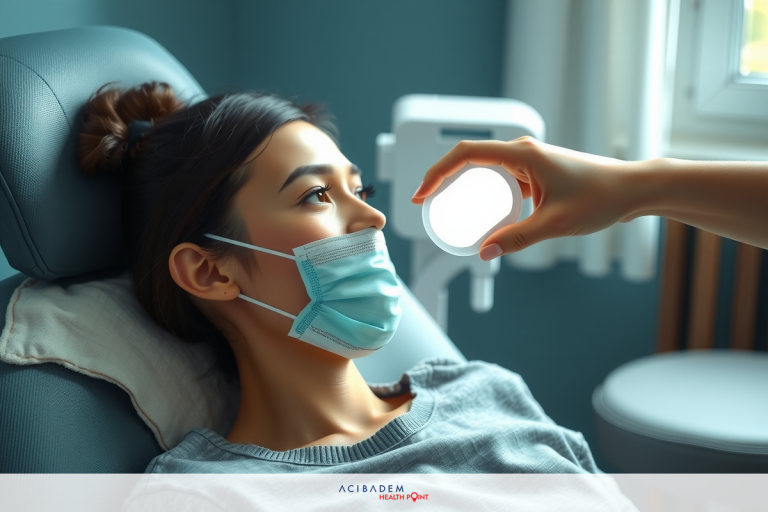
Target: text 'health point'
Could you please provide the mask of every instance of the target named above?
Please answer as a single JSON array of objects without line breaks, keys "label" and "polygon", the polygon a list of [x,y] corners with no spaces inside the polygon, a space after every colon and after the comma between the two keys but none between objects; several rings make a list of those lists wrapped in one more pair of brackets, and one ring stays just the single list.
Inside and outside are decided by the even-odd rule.
[{"label": "text 'health point'", "polygon": [[469,164],[443,181],[439,188],[423,201],[422,216],[425,229],[435,244],[448,253],[459,256],[469,256],[478,254],[482,244],[489,235],[501,228],[517,221],[521,212],[523,197],[518,181],[502,166],[481,166]]}]

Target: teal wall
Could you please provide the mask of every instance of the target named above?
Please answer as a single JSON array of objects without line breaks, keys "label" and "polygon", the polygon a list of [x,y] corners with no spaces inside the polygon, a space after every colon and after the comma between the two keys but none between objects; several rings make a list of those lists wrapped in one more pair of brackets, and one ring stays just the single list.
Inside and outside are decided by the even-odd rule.
[{"label": "teal wall", "polygon": [[[239,75],[242,86],[294,97],[301,101],[320,101],[325,103],[336,117],[341,134],[341,148],[347,157],[363,169],[364,182],[374,182],[378,192],[370,203],[387,214],[389,208],[388,186],[375,180],[375,139],[378,133],[391,131],[391,108],[396,99],[407,93],[421,93],[493,96],[500,95],[505,0],[474,2],[463,0],[393,0],[377,3],[353,0],[260,2],[241,0],[240,5]],[[407,283],[410,276],[409,243],[399,239],[386,227],[388,243],[398,271]]]},{"label": "teal wall", "polygon": [[236,0],[186,0],[182,1],[153,0],[0,0],[0,37],[92,25],[118,25],[141,31],[153,37],[185,65],[206,90],[237,86],[236,31],[232,29],[237,16]]},{"label": "teal wall", "polygon": [[6,37],[36,32],[55,30],[98,23],[102,22],[107,11],[104,7],[105,3],[99,0],[0,0],[0,37]]},{"label": "teal wall", "polygon": [[[0,0],[0,36],[94,24],[115,24],[143,31],[171,50],[210,93],[239,87],[258,89],[290,96],[301,101],[324,101],[337,117],[343,152],[364,170],[364,180],[376,183],[378,191],[372,205],[388,213],[389,186],[375,182],[375,135],[391,130],[391,107],[396,98],[409,92],[489,96],[500,95],[506,0],[389,0],[385,2],[365,2],[358,0],[263,0],[112,1],[100,0]],[[489,314],[475,314],[468,308],[469,278],[463,274],[450,286],[449,335],[468,358],[491,361],[521,374],[547,413],[560,424],[583,432],[593,449],[599,466],[610,472],[596,444],[590,400],[592,390],[616,366],[653,351],[656,322],[657,280],[635,285],[622,280],[616,271],[602,279],[582,278],[573,264],[562,264],[546,272],[520,272],[504,266],[496,281],[495,307]],[[393,260],[403,278],[409,280],[409,244],[385,228]]]}]

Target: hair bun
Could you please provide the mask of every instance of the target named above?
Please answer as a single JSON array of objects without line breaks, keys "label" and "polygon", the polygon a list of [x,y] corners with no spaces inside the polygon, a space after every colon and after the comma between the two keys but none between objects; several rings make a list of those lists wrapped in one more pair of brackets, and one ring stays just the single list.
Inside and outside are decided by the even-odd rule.
[{"label": "hair bun", "polygon": [[147,121],[153,127],[158,121],[179,109],[182,105],[177,99],[169,84],[160,82],[149,82],[130,89],[109,88],[110,84],[103,85],[89,100],[84,107],[84,123],[79,138],[78,153],[81,170],[84,174],[92,176],[121,170],[125,159],[135,154],[138,142],[147,129]]}]

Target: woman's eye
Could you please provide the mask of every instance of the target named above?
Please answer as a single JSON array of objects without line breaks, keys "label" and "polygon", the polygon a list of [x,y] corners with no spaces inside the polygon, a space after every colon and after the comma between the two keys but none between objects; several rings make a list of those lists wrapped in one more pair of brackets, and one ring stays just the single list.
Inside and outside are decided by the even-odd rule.
[{"label": "woman's eye", "polygon": [[331,186],[326,186],[315,189],[306,196],[302,201],[302,203],[320,204],[325,203],[329,203],[330,199],[327,193]]},{"label": "woman's eye", "polygon": [[370,184],[364,187],[360,187],[356,189],[355,193],[361,200],[366,201],[371,198],[375,195],[375,189],[374,185]]}]

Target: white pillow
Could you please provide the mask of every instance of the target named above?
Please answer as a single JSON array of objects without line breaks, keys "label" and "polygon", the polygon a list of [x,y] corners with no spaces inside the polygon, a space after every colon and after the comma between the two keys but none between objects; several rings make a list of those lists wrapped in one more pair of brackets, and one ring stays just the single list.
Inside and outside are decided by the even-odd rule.
[{"label": "white pillow", "polygon": [[136,411],[153,432],[161,448],[168,450],[176,446],[193,427],[202,426],[227,436],[239,411],[240,390],[226,384],[215,371],[203,380],[198,380],[213,362],[209,351],[201,344],[186,343],[158,327],[141,308],[131,292],[129,273],[120,276],[63,287],[56,282],[28,279],[17,288],[10,300],[6,313],[6,323],[0,339],[0,360],[13,364],[25,365],[54,362],[91,377],[107,380],[119,386],[129,394]]}]

